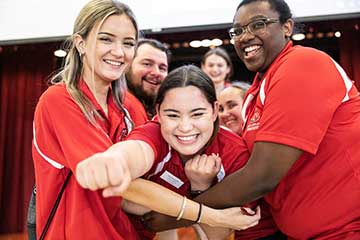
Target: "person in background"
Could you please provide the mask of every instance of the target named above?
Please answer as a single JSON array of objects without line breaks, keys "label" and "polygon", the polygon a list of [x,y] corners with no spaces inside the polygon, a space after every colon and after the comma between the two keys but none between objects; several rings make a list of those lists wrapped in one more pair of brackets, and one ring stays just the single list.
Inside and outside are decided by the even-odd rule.
[{"label": "person in background", "polygon": [[137,104],[136,112],[129,112],[136,125],[142,124],[153,117],[155,115],[154,100],[160,85],[168,73],[168,65],[172,54],[165,44],[158,41],[159,40],[143,38],[138,41],[138,44],[134,59],[126,76],[128,88],[130,93],[126,93],[125,103],[125,107],[129,104]]},{"label": "person in background", "polygon": [[217,47],[218,48],[211,49],[205,53],[201,61],[201,69],[211,78],[214,83],[216,91],[217,97],[221,91],[230,83],[230,79],[233,73],[233,66],[230,58],[227,52],[223,48]]},{"label": "person in background", "polygon": [[[233,27],[229,32],[234,42],[235,50],[248,69],[257,73],[253,83],[245,97],[243,108],[245,115],[243,137],[252,154],[246,166],[194,199],[213,207],[223,207],[236,206],[263,197],[269,205],[274,219],[281,231],[291,239],[338,239],[347,240],[360,239],[360,158],[360,149],[358,145],[360,133],[360,94],[343,69],[327,54],[316,49],[294,45],[290,39],[294,25],[290,8],[284,0],[243,0],[238,6],[233,22]],[[148,219],[147,225],[155,230],[178,227],[185,224],[157,214],[150,214],[143,219]]]},{"label": "person in background", "polygon": [[240,136],[242,132],[243,118],[241,113],[244,96],[250,85],[244,82],[232,82],[230,86],[226,87],[225,89],[221,91],[218,97],[219,105],[219,112],[220,124],[228,128]]},{"label": "person in background", "polygon": [[[80,184],[84,187],[96,189],[116,186],[108,183],[116,181],[122,182],[126,179],[117,171],[96,175],[92,169],[118,169],[122,166],[129,171],[132,178],[142,177],[158,183],[171,190],[186,196],[191,197],[208,188],[212,185],[213,179],[217,175],[215,182],[221,181],[226,175],[244,166],[249,156],[246,146],[240,137],[227,130],[219,128],[217,112],[218,108],[214,86],[211,79],[197,67],[191,65],[178,68],[172,71],[161,85],[156,100],[158,122],[152,121],[133,130],[126,141],[120,142],[105,152],[97,154],[85,160],[78,165],[77,174]],[[152,239],[153,235],[142,228],[134,219],[135,226],[139,226],[137,229],[143,239]],[[277,231],[275,226],[272,227],[257,229],[257,235],[262,236]],[[259,219],[259,211],[253,218],[246,216],[254,221],[251,225],[244,224],[244,229],[255,224]],[[188,173],[194,174],[191,186],[185,171],[189,169]],[[246,229],[243,235],[249,234]],[[254,231],[250,231],[253,237]]]}]

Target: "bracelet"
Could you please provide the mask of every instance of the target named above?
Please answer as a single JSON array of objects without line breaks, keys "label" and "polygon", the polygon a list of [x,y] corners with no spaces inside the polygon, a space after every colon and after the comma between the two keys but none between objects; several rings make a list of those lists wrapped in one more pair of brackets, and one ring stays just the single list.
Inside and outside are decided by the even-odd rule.
[{"label": "bracelet", "polygon": [[205,191],[199,190],[190,190],[190,197],[193,198],[194,198],[203,193]]},{"label": "bracelet", "polygon": [[184,196],[182,204],[181,209],[176,219],[177,221],[181,219],[184,213],[186,205],[186,200],[188,199]]},{"label": "bracelet", "polygon": [[199,210],[197,218],[195,221],[196,223],[200,223],[200,222],[202,215],[202,210],[203,204],[199,203]]}]

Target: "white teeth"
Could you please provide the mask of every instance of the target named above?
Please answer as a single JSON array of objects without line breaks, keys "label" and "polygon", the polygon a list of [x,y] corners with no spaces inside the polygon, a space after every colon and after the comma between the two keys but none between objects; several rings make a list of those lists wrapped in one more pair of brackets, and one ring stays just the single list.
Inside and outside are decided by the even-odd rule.
[{"label": "white teeth", "polygon": [[260,48],[260,46],[256,45],[254,45],[252,46],[247,47],[243,50],[247,53],[248,53],[256,50]]},{"label": "white teeth", "polygon": [[110,60],[106,60],[104,61],[112,65],[119,66],[121,65],[121,62],[114,61]]},{"label": "white teeth", "polygon": [[156,79],[151,79],[148,78],[144,80],[154,85],[157,85],[161,83],[161,81],[159,81]]},{"label": "white teeth", "polygon": [[192,140],[196,138],[196,135],[193,135],[189,136],[177,136],[180,140],[184,141],[188,141]]}]

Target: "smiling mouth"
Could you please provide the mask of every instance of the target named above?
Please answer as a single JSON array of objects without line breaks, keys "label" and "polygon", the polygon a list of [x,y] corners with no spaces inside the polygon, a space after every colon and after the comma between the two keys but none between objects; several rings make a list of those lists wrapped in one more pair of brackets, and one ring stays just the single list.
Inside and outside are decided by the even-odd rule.
[{"label": "smiling mouth", "polygon": [[161,81],[159,81],[155,79],[155,80],[143,78],[143,82],[144,81],[150,84],[155,85],[160,85]]},{"label": "smiling mouth", "polygon": [[245,54],[245,57],[249,57],[248,58],[253,56],[256,55],[256,54],[259,50],[261,47],[260,45],[250,45],[252,46],[245,47],[243,50]]},{"label": "smiling mouth", "polygon": [[110,60],[104,60],[105,62],[113,66],[120,66],[124,63],[118,61]]},{"label": "smiling mouth", "polygon": [[176,135],[177,139],[181,141],[183,143],[193,143],[197,138],[199,134],[193,134],[195,135],[183,136]]}]

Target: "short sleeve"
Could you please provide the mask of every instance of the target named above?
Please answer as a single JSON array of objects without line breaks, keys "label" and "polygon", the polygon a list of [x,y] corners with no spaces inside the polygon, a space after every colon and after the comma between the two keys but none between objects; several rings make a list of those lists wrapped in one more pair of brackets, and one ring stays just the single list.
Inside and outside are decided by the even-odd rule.
[{"label": "short sleeve", "polygon": [[34,124],[34,143],[36,150],[43,158],[51,164],[57,164],[66,166],[71,168],[73,172],[80,161],[98,152],[104,151],[112,145],[112,141],[101,128],[97,128],[90,123],[84,116],[80,109],[64,89],[60,86],[52,86],[41,97],[35,111]]},{"label": "short sleeve", "polygon": [[265,90],[264,105],[259,129],[255,141],[270,141],[288,145],[315,154],[330,124],[333,115],[341,103],[346,93],[346,88],[343,80],[335,64],[331,58],[325,54],[316,50],[307,49],[302,51],[295,51],[287,56],[279,62],[279,67],[269,76],[265,80]]},{"label": "short sleeve", "polygon": [[153,150],[155,154],[155,163],[162,155],[166,154],[168,150],[168,146],[166,142],[163,138],[161,134],[160,125],[158,122],[152,121],[150,121],[145,124],[135,128],[129,135],[126,140],[140,140],[145,142],[149,144]]}]

